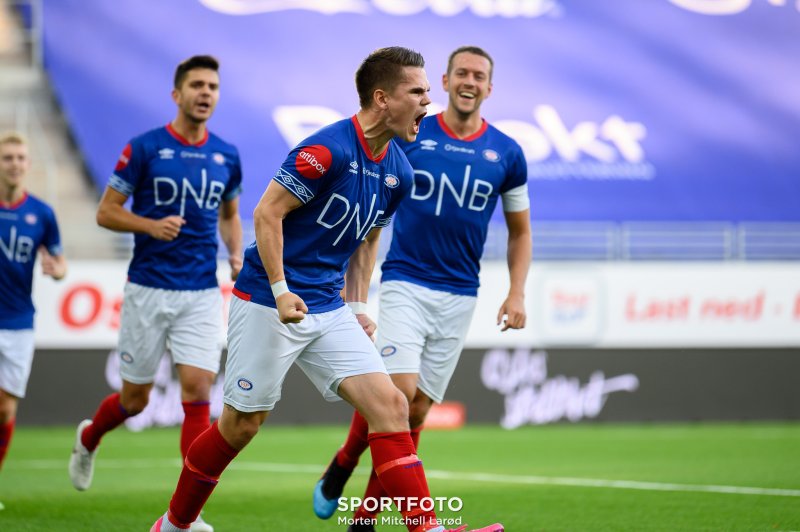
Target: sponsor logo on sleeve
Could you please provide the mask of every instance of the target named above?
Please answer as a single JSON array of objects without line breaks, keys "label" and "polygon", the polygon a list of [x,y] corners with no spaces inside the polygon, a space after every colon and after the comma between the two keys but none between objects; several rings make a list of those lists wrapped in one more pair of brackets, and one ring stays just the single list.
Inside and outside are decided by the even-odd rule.
[{"label": "sponsor logo on sleeve", "polygon": [[295,164],[298,172],[304,177],[310,179],[317,179],[323,176],[328,170],[332,162],[332,155],[329,149],[323,145],[313,145],[302,148],[296,157]]},{"label": "sponsor logo on sleeve", "polygon": [[115,171],[120,171],[124,169],[128,166],[132,152],[132,148],[131,144],[127,144],[124,148],[121,154],[115,167]]}]

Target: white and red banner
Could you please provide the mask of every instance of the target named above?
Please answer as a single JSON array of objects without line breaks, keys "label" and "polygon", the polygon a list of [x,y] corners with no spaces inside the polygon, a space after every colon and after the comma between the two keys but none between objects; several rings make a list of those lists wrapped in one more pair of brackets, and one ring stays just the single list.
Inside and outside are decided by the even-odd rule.
[{"label": "white and red banner", "polygon": [[[507,291],[508,273],[504,263],[483,264],[479,300],[467,341],[467,347],[591,346],[598,347],[697,347],[800,346],[800,263],[549,263],[532,265],[525,296],[529,322],[524,330],[500,332],[495,317]],[[126,278],[127,263],[120,261],[71,261],[68,276],[60,283],[41,276],[35,280],[34,301],[37,307],[36,343],[39,348],[112,348],[116,346],[122,292]],[[220,263],[219,274],[222,290],[227,302],[232,288],[226,264]],[[369,301],[370,314],[377,319],[377,271]]]}]

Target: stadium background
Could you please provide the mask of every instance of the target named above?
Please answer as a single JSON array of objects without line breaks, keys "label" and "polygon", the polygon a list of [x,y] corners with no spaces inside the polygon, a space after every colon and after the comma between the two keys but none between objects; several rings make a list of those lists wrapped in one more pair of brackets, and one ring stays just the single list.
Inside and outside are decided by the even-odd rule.
[{"label": "stadium background", "polygon": [[[447,103],[439,82],[449,51],[463,44],[483,45],[495,58],[494,92],[483,108],[485,118],[519,140],[529,162],[534,258],[527,288],[528,328],[500,334],[492,324],[507,283],[504,262],[505,232],[498,212],[490,231],[477,311],[447,405],[433,421],[444,426],[486,424],[498,431],[555,423],[797,420],[800,416],[797,376],[800,370],[800,154],[795,142],[800,128],[800,2],[777,0],[666,0],[603,2],[552,0],[330,0],[177,0],[169,2],[126,0],[5,0],[0,6],[0,129],[19,129],[31,139],[34,161],[29,188],[57,208],[71,273],[62,283],[36,278],[37,351],[27,397],[19,406],[20,433],[28,426],[73,425],[118,383],[113,353],[121,294],[132,240],[94,227],[94,208],[121,149],[133,135],[171,120],[175,110],[169,96],[174,65],[194,53],[212,53],[221,59],[222,96],[210,129],[240,147],[245,174],[242,207],[247,241],[253,238],[249,215],[287,150],[315,128],[357,110],[352,74],[360,60],[374,48],[399,43],[425,55],[435,113]],[[273,422],[291,426],[346,423],[349,407],[323,402],[297,370],[290,375]],[[165,362],[148,411],[128,422],[131,430],[180,422],[176,383]],[[231,287],[222,261],[219,275],[226,296]]]}]

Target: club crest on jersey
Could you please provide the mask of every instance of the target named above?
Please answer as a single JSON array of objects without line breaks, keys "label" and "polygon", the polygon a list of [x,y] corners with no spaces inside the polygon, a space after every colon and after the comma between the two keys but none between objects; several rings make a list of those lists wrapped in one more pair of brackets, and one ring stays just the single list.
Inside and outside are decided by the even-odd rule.
[{"label": "club crest on jersey", "polygon": [[312,145],[301,149],[295,159],[295,165],[298,172],[304,177],[310,179],[316,179],[320,178],[327,172],[331,165],[332,161],[332,155],[329,149],[323,145]]},{"label": "club crest on jersey", "polygon": [[225,161],[225,158],[223,154],[216,152],[212,155],[212,160],[216,163],[220,165],[224,165]]},{"label": "club crest on jersey", "polygon": [[24,218],[25,222],[29,224],[30,225],[34,225],[37,221],[38,219],[36,215],[32,213],[27,213]]},{"label": "club crest on jersey", "polygon": [[129,163],[132,152],[132,148],[131,144],[127,144],[124,148],[119,158],[114,171],[120,171],[127,167]]},{"label": "club crest on jersey", "polygon": [[430,139],[427,139],[420,141],[421,149],[424,150],[435,150],[435,148],[438,144],[439,143],[435,141]]},{"label": "club crest on jersey", "polygon": [[393,355],[397,352],[397,348],[394,346],[388,345],[390,346],[386,346],[381,349],[380,354],[383,357],[388,357]]},{"label": "club crest on jersey", "polygon": [[482,151],[483,158],[491,162],[498,162],[500,159],[500,155],[494,150],[490,149],[486,149]]},{"label": "club crest on jersey", "polygon": [[384,177],[384,184],[389,188],[396,188],[399,184],[399,178],[391,174],[386,174]]},{"label": "club crest on jersey", "polygon": [[128,363],[128,364],[133,363],[134,359],[133,355],[128,352],[124,351],[120,353],[120,358],[123,362]]},{"label": "club crest on jersey", "polygon": [[174,153],[176,152],[172,149],[168,148],[164,148],[158,151],[160,159],[165,160],[170,160],[174,158]]},{"label": "club crest on jersey", "polygon": [[237,380],[237,384],[239,388],[245,391],[249,391],[252,390],[253,386],[252,382],[244,378],[240,378]]}]

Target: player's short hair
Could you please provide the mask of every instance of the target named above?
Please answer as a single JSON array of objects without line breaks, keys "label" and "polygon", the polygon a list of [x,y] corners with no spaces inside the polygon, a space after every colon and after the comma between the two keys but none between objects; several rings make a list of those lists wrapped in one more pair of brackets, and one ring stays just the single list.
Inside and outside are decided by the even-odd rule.
[{"label": "player's short hair", "polygon": [[8,131],[10,132],[0,133],[0,145],[10,144],[27,145],[27,142],[24,136],[17,132],[13,131]]},{"label": "player's short hair", "polygon": [[209,69],[218,72],[219,68],[219,61],[214,57],[210,55],[195,55],[183,61],[177,66],[174,77],[174,88],[179,89],[189,71],[196,69]]},{"label": "player's short hair", "polygon": [[417,67],[422,68],[425,64],[423,56],[419,53],[404,47],[395,46],[377,49],[370,54],[361,64],[356,72],[355,81],[361,107],[366,108],[372,100],[374,91],[379,88],[391,91],[404,80],[403,73],[403,67]]},{"label": "player's short hair", "polygon": [[483,57],[487,59],[490,65],[489,78],[491,80],[494,65],[492,57],[483,49],[477,46],[468,45],[466,46],[462,46],[453,51],[448,58],[447,72],[448,76],[451,73],[455,56],[461,53],[469,53]]}]

